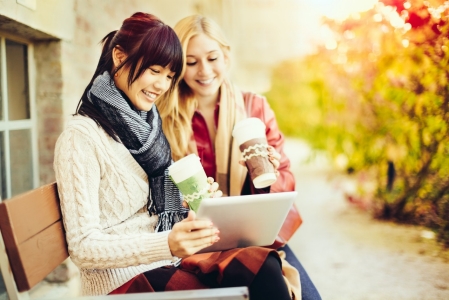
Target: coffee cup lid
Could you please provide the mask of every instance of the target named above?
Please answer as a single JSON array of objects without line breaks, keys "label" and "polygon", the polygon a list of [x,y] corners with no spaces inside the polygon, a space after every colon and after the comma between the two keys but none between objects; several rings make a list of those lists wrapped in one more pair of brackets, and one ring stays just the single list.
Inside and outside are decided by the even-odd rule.
[{"label": "coffee cup lid", "polygon": [[251,117],[252,118],[247,118],[240,121],[235,124],[233,131],[233,136],[235,132],[242,129],[240,128],[252,128],[256,130],[260,130],[263,132],[265,132],[265,124],[259,118]]},{"label": "coffee cup lid", "polygon": [[248,140],[255,138],[261,138],[265,137],[265,131],[266,125],[258,118],[248,118],[240,121],[236,123],[233,130],[232,135],[236,140],[239,145],[243,143]]},{"label": "coffee cup lid", "polygon": [[193,165],[201,159],[195,154],[193,153],[191,154],[186,156],[177,161],[168,167],[169,175],[171,175],[180,171],[185,171],[186,165],[188,169],[188,165],[185,164],[189,164],[189,163]]}]

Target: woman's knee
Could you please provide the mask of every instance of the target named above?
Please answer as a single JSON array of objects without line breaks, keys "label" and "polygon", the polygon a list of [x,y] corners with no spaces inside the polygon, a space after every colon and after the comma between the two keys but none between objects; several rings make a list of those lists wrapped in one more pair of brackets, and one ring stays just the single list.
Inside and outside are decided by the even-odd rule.
[{"label": "woman's knee", "polygon": [[273,255],[268,255],[268,256],[265,261],[261,267],[261,272],[262,270],[262,269],[269,274],[282,274],[282,268],[280,259]]}]

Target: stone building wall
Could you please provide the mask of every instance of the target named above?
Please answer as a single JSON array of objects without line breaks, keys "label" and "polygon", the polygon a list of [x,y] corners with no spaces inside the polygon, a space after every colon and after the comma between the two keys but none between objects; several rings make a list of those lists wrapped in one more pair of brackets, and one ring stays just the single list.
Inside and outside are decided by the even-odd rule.
[{"label": "stone building wall", "polygon": [[100,40],[109,32],[120,27],[122,21],[136,11],[143,11],[153,13],[172,26],[183,17],[197,12],[210,17],[220,24],[231,43],[233,55],[231,77],[241,88],[261,93],[269,89],[270,69],[278,61],[301,51],[301,39],[297,39],[298,32],[304,27],[294,12],[301,5],[299,0],[133,0],[110,0],[106,1],[90,0],[27,0],[35,5],[34,9],[20,4],[15,0],[2,0],[0,4],[0,31],[33,41],[34,51],[34,78],[37,115],[40,184],[44,184],[54,180],[52,164],[54,145],[67,120],[74,111],[86,85],[90,80],[97,63],[101,49]]},{"label": "stone building wall", "polygon": [[34,56],[36,72],[35,73],[35,95],[37,115],[37,132],[38,136],[39,166],[39,177],[40,184],[45,184],[54,181],[53,160],[53,155],[55,143],[63,128],[63,115],[62,98],[64,81],[62,76],[61,55],[61,42],[57,41],[42,41],[34,43]]},{"label": "stone building wall", "polygon": [[[17,38],[24,39],[33,43],[34,65],[30,65],[36,105],[38,144],[39,184],[44,184],[54,181],[53,160],[54,148],[57,138],[62,131],[68,118],[74,113],[78,102],[96,67],[101,49],[100,41],[107,33],[120,27],[122,21],[138,10],[153,13],[167,23],[174,23],[186,14],[195,13],[193,1],[187,1],[129,0],[125,1],[117,0],[100,1],[92,0],[36,0],[34,9],[20,4],[13,0],[5,0],[0,3],[0,31]],[[176,7],[176,10],[170,10],[169,7]]]}]

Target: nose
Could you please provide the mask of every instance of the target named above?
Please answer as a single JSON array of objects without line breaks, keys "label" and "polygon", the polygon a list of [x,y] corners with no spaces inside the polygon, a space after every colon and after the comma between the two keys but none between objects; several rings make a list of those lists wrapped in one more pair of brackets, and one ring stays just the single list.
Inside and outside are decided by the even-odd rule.
[{"label": "nose", "polygon": [[198,65],[200,65],[199,70],[199,74],[202,75],[208,75],[211,71],[211,66],[206,62],[202,62]]},{"label": "nose", "polygon": [[169,89],[171,82],[170,80],[167,80],[167,77],[161,74],[161,75],[157,77],[157,79],[154,83],[154,87],[159,91],[163,93],[167,91]]}]

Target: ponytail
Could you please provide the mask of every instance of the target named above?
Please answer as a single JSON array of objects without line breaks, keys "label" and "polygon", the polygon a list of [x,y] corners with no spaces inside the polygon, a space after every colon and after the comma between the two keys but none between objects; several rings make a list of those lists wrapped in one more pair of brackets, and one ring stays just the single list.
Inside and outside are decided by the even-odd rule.
[{"label": "ponytail", "polygon": [[[110,136],[116,141],[118,142],[119,140],[115,131],[113,127],[110,123],[96,108],[88,99],[88,93],[91,88],[95,78],[101,74],[106,70],[111,70],[112,68],[112,55],[111,42],[117,31],[115,30],[106,35],[101,41],[102,45],[103,45],[101,55],[95,71],[89,83],[85,89],[81,98],[77,106],[75,115],[77,114],[88,117],[92,119],[96,122],[98,126],[102,127],[107,133]],[[111,71],[111,79],[117,71],[117,68]]]}]

